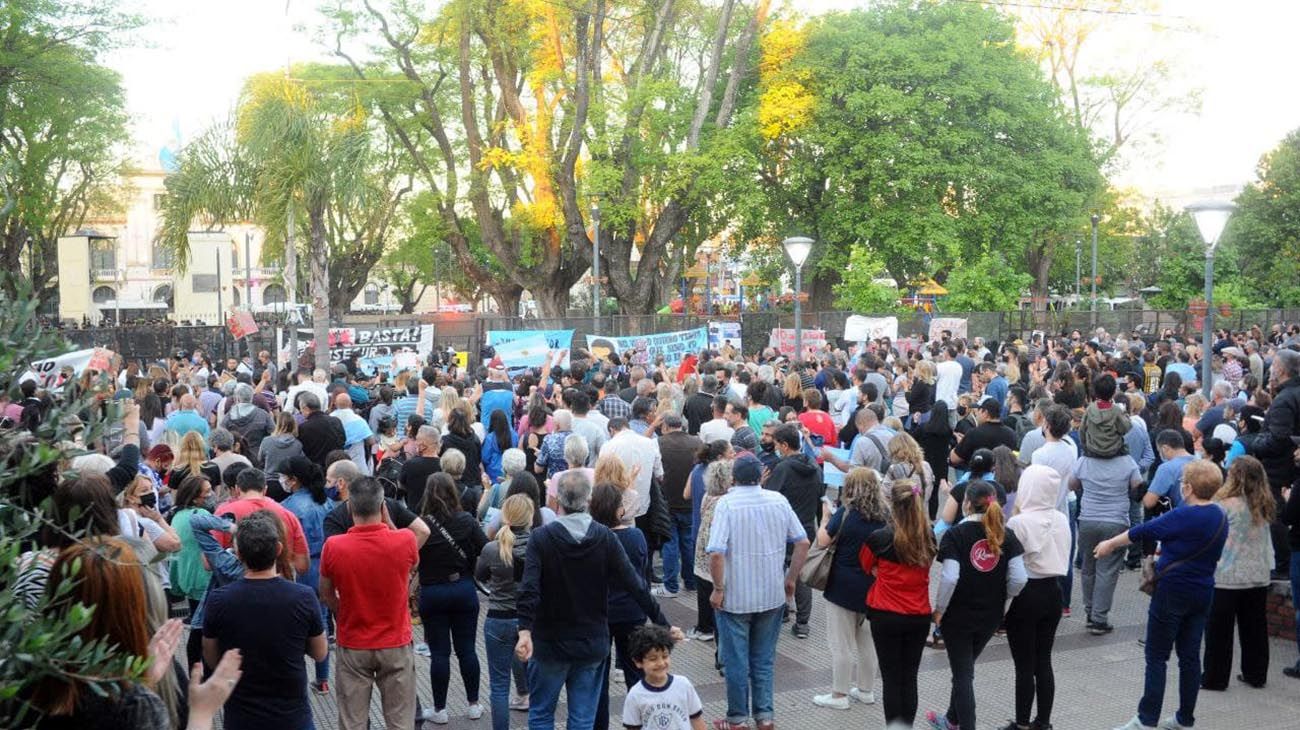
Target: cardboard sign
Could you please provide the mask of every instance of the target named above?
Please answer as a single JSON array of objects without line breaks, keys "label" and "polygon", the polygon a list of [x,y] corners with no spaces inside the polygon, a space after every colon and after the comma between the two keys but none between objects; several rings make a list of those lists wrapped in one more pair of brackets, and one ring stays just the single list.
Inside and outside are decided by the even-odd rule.
[{"label": "cardboard sign", "polygon": [[844,340],[855,342],[865,342],[887,337],[892,341],[898,340],[898,317],[868,317],[860,315],[852,315],[845,320]]},{"label": "cardboard sign", "polygon": [[966,319],[962,318],[946,318],[936,317],[931,319],[929,329],[929,341],[938,341],[941,337],[941,333],[945,330],[950,331],[953,338],[966,338],[968,330],[968,323]]},{"label": "cardboard sign", "polygon": [[[772,330],[768,346],[776,348],[781,355],[793,356],[795,352],[796,329],[777,328]],[[802,334],[802,344],[804,351],[803,356],[806,357],[822,350],[826,344],[825,330],[815,329],[803,329]]]},{"label": "cardboard sign", "polygon": [[238,311],[231,313],[227,320],[227,325],[229,330],[234,338],[239,339],[255,334],[259,331],[259,328],[250,312],[246,311]]},{"label": "cardboard sign", "polygon": [[653,366],[657,358],[662,354],[665,365],[671,366],[680,363],[687,354],[699,352],[707,347],[707,329],[703,327],[695,329],[642,336],[620,337],[597,335],[587,335],[588,348],[594,357],[604,360],[610,353],[621,354],[632,350],[632,365]]}]

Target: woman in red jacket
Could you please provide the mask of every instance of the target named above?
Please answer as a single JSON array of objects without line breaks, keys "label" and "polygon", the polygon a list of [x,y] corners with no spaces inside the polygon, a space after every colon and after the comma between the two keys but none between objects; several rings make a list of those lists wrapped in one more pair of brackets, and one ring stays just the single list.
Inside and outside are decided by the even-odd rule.
[{"label": "woman in red jacket", "polygon": [[892,517],[890,526],[877,530],[868,537],[858,556],[865,572],[876,577],[865,599],[883,687],[883,706],[887,728],[911,727],[915,719],[918,703],[917,681],[919,666],[930,624],[929,574],[938,549],[922,501],[922,487],[915,478],[893,480],[890,495]]}]

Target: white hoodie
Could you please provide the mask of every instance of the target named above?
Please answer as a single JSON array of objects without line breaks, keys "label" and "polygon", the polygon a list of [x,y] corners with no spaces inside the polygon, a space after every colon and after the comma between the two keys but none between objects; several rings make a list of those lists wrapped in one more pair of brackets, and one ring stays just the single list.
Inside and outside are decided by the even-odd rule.
[{"label": "white hoodie", "polygon": [[1056,507],[1061,486],[1061,475],[1051,467],[1036,464],[1026,468],[1019,481],[1015,502],[1015,514],[1007,523],[1024,548],[1023,558],[1026,571],[1031,579],[1062,576],[1066,574],[1070,557],[1071,533],[1068,520]]}]

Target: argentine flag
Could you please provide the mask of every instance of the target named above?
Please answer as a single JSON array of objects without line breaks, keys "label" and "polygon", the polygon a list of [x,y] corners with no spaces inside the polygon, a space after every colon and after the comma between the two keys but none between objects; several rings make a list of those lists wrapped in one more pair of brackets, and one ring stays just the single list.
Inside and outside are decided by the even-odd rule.
[{"label": "argentine flag", "polygon": [[550,350],[546,337],[540,332],[527,337],[496,345],[496,355],[508,369],[539,367],[544,365]]}]

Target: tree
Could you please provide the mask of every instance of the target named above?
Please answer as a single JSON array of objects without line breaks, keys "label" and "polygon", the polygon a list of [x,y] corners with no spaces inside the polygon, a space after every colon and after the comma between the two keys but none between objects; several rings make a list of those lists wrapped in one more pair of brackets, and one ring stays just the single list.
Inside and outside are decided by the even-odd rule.
[{"label": "tree", "polygon": [[872,258],[871,252],[866,247],[856,247],[851,251],[847,269],[843,275],[841,282],[835,286],[835,307],[853,312],[867,314],[889,313],[903,310],[899,303],[900,295],[898,287],[882,283],[878,280],[887,276],[883,264]]},{"label": "tree", "polygon": [[348,234],[370,230],[379,241],[377,252],[361,251],[352,261],[358,267],[365,266],[365,256],[378,257],[396,205],[403,193],[394,194],[369,175],[375,158],[365,110],[356,106],[347,113],[334,112],[304,81],[273,73],[257,75],[247,81],[234,117],[233,140],[218,129],[187,146],[179,156],[179,170],[168,178],[160,239],[173,250],[181,267],[188,261],[188,230],[196,218],[218,227],[250,216],[272,232],[284,231],[290,208],[304,211],[310,265],[314,336],[318,363],[328,362],[331,291],[330,282],[331,230],[337,237],[332,243],[335,254],[350,255],[370,240]]},{"label": "tree", "polygon": [[[5,660],[0,662],[0,727],[33,727],[37,721],[36,710],[28,704],[35,683],[48,678],[75,678],[99,693],[118,692],[118,682],[140,680],[148,664],[147,658],[128,656],[106,638],[84,643],[79,634],[91,622],[97,607],[76,603],[63,610],[52,596],[42,596],[35,607],[29,607],[13,588],[26,569],[19,557],[53,529],[70,538],[81,538],[69,525],[53,522],[50,497],[61,475],[61,465],[82,452],[72,445],[77,437],[92,444],[104,430],[103,411],[93,406],[93,392],[76,395],[70,390],[50,407],[35,434],[13,428],[0,429],[0,585],[7,587],[0,594],[0,646],[4,647]],[[33,362],[62,355],[72,349],[58,332],[40,327],[36,314],[39,302],[28,282],[5,282],[1,290],[17,292],[13,297],[0,292],[0,380],[13,400],[21,399],[18,384]],[[83,423],[77,414],[93,414],[82,433],[73,434],[71,423]],[[65,580],[57,598],[65,599],[75,580]]]},{"label": "tree", "polygon": [[[118,74],[99,63],[100,55],[124,42],[142,21],[118,10],[116,2],[68,3],[45,0],[7,0],[0,8],[0,257],[14,272],[23,269],[35,297],[47,297],[55,285],[57,238],[81,226],[89,210],[111,211],[121,204],[113,196],[128,136],[124,94]],[[6,277],[6,293],[15,295],[18,277]]]},{"label": "tree", "polygon": [[[467,1],[447,4],[430,13],[422,3],[398,0],[382,5],[366,0],[361,11],[342,1],[326,10],[335,50],[378,95],[383,118],[411,156],[446,225],[446,239],[467,276],[496,299],[501,311],[515,311],[522,291],[529,290],[546,316],[564,315],[570,289],[591,265],[590,203],[600,200],[602,272],[624,311],[652,312],[680,274],[682,261],[702,238],[679,240],[685,230],[722,229],[704,204],[721,179],[706,155],[717,131],[729,126],[756,36],[766,16],[769,0],[758,0],[751,10],[732,0],[712,5],[657,0],[637,9],[611,6],[604,0],[579,3]],[[474,254],[471,221],[491,262],[485,267]],[[353,47],[373,40],[362,63]]]},{"label": "tree", "polygon": [[1236,248],[1244,283],[1272,306],[1295,306],[1300,304],[1300,286],[1295,273],[1300,270],[1300,221],[1296,213],[1300,208],[1300,129],[1287,135],[1278,146],[1263,156],[1257,168],[1257,179],[1240,194],[1236,201],[1238,206],[1224,233],[1224,246]]},{"label": "tree", "polygon": [[1072,126],[1037,64],[1016,50],[1011,24],[997,12],[974,5],[890,2],[865,10],[823,15],[802,26],[776,24],[763,40],[758,91],[736,128],[749,133],[748,143],[734,143],[729,173],[738,188],[733,206],[746,238],[778,241],[788,233],[800,232],[818,241],[810,260],[812,308],[826,307],[856,248],[866,247],[896,281],[905,282],[966,267],[995,252],[1029,267],[1037,290],[1044,293],[1057,246],[1086,219],[1087,202],[1101,189],[1103,181],[1085,135]]},{"label": "tree", "polygon": [[1001,254],[992,253],[976,260],[972,263],[955,268],[944,285],[951,293],[942,300],[942,307],[945,311],[962,312],[1000,312],[1018,309],[1020,298],[1033,282],[1032,276],[1015,270]]}]

